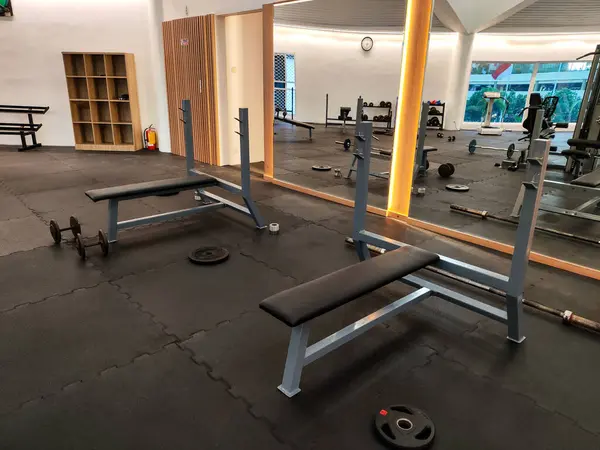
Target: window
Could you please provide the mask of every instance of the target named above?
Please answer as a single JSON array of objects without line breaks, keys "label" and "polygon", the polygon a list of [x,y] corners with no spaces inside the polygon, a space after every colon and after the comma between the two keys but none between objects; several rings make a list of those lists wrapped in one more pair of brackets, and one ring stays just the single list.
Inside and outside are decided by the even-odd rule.
[{"label": "window", "polygon": [[531,79],[535,64],[521,63],[516,64],[499,62],[491,63],[473,62],[464,120],[468,122],[483,122],[488,102],[483,96],[483,92],[500,92],[504,100],[496,100],[493,105],[492,116],[492,122],[498,122],[502,121],[512,123],[522,122],[523,117],[520,113],[525,106]]},{"label": "window", "polygon": [[578,62],[544,63],[540,63],[537,77],[533,92],[538,92],[544,97],[550,95],[559,97],[559,101],[557,107],[556,112],[553,118],[554,122],[576,122],[589,75],[591,64],[590,62]]},{"label": "window", "polygon": [[274,106],[282,111],[285,111],[294,115],[296,106],[296,94],[295,63],[295,54],[277,53],[274,56]]},{"label": "window", "polygon": [[[489,91],[500,92],[509,104],[503,119],[503,113],[506,106],[505,102],[501,100],[494,102],[492,117],[492,122],[498,122],[502,120],[509,123],[517,123],[522,121],[524,117],[520,113],[526,105],[530,92],[540,93],[543,97],[554,95],[560,97],[556,112],[553,118],[554,122],[576,122],[584,93],[591,65],[591,62],[567,61],[565,62],[535,63],[486,62],[473,62],[472,67],[464,119],[468,122],[483,122],[488,102],[482,97],[483,92]],[[532,85],[531,80],[535,73],[535,79]]]}]

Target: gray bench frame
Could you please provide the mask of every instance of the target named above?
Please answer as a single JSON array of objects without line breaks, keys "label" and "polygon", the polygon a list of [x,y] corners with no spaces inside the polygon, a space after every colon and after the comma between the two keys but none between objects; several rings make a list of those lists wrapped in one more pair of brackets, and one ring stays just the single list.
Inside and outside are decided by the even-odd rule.
[{"label": "gray bench frame", "polygon": [[[292,328],[282,382],[278,389],[288,397],[292,397],[300,392],[300,383],[303,368],[384,321],[397,315],[409,306],[418,303],[432,295],[507,325],[508,339],[517,343],[523,342],[523,309],[522,304],[526,270],[543,186],[524,182],[525,190],[523,212],[519,221],[509,277],[441,255],[439,261],[431,265],[447,272],[487,285],[506,292],[506,309],[501,309],[411,274],[397,280],[418,289],[308,347],[311,320]],[[372,124],[363,123],[358,125],[357,168],[356,197],[354,215],[353,238],[360,261],[370,259],[369,244],[390,251],[409,245],[365,230],[367,207]],[[550,145],[549,141],[535,140],[529,162],[540,166],[545,171]]]},{"label": "gray bench frame", "polygon": [[250,184],[249,129],[248,108],[240,108],[238,121],[240,125],[240,133],[241,175],[241,186],[199,171],[195,167],[191,105],[190,100],[183,100],[182,105],[184,128],[184,134],[186,158],[186,170],[188,175],[202,175],[212,178],[216,183],[209,187],[218,187],[235,194],[241,195],[245,203],[245,207],[212,193],[208,192],[203,188],[174,188],[172,192],[166,191],[160,191],[161,196],[186,190],[195,190],[197,195],[211,199],[214,203],[176,211],[122,221],[118,221],[118,206],[121,201],[157,195],[147,193],[116,198],[108,200],[108,237],[109,243],[116,243],[118,231],[129,228],[188,216],[217,209],[228,207],[252,218],[258,229],[265,229],[266,225],[251,197]]}]

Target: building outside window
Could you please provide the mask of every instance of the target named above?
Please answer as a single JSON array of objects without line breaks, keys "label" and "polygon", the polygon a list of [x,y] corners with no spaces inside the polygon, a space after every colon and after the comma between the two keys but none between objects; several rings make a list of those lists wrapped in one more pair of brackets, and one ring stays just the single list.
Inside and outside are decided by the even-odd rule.
[{"label": "building outside window", "polygon": [[487,100],[483,98],[483,92],[490,91],[499,92],[507,100],[498,100],[494,102],[492,117],[492,122],[518,123],[524,121],[521,112],[526,105],[530,94],[534,92],[540,93],[543,97],[554,95],[560,98],[554,118],[554,122],[576,122],[591,66],[590,62],[568,62],[534,63],[486,62],[473,62],[472,67],[464,119],[467,122],[483,122],[487,106]]}]

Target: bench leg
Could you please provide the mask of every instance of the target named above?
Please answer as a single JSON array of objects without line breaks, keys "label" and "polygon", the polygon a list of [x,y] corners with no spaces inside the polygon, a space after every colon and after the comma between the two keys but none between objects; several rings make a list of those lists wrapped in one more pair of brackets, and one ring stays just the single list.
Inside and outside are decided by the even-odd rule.
[{"label": "bench leg", "polygon": [[267,227],[260,213],[253,200],[249,197],[244,196],[244,201],[258,229],[263,229]]},{"label": "bench leg", "polygon": [[108,237],[109,243],[116,242],[117,238],[117,234],[118,228],[117,230],[118,220],[118,200],[110,199],[108,205]]},{"label": "bench leg", "polygon": [[283,383],[277,388],[288,397],[292,397],[300,392],[299,386],[306,353],[307,346],[310,329],[308,323],[292,328],[284,372]]}]

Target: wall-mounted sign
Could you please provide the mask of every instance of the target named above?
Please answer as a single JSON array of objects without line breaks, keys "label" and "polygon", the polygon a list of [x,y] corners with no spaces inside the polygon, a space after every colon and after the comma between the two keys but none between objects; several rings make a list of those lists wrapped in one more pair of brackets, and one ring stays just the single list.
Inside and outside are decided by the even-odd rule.
[{"label": "wall-mounted sign", "polygon": [[183,46],[189,46],[189,39],[187,38],[182,38],[180,41],[180,45]]}]

